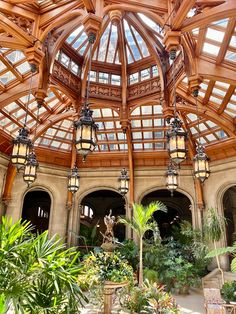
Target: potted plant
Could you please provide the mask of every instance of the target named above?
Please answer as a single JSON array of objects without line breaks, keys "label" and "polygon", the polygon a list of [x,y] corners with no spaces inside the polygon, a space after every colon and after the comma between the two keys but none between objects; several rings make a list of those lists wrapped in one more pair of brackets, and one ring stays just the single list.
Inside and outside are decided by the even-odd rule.
[{"label": "potted plant", "polygon": [[236,304],[236,281],[229,281],[224,283],[221,289],[221,294],[223,299],[226,303],[235,304]]}]

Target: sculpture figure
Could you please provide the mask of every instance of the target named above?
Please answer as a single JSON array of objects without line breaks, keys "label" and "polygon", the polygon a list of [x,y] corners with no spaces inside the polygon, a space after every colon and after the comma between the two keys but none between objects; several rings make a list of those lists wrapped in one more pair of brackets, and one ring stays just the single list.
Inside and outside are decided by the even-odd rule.
[{"label": "sculpture figure", "polygon": [[113,228],[116,223],[115,218],[115,216],[112,216],[112,211],[110,208],[110,213],[104,217],[104,224],[106,225],[106,229],[105,234],[100,233],[103,235],[103,243],[113,243],[114,241],[114,235]]}]

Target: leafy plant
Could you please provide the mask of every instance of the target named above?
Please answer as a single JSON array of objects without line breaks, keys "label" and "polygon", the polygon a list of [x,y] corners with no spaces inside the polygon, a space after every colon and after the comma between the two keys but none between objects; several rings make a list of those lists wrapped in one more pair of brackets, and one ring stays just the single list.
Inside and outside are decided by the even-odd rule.
[{"label": "leafy plant", "polygon": [[137,270],[138,262],[138,247],[136,243],[133,240],[129,239],[127,240],[126,240],[115,250],[118,252],[119,252],[123,259],[127,260],[130,265],[132,266],[133,270]]},{"label": "leafy plant", "polygon": [[[207,240],[213,243],[215,251],[217,249],[216,242],[218,242],[223,234],[225,230],[226,220],[223,216],[220,216],[216,209],[212,208],[209,208],[206,215],[204,223],[204,234]],[[221,273],[222,279],[222,283],[224,283],[224,273],[220,266],[219,257],[218,255],[215,255],[217,263],[218,268]]]},{"label": "leafy plant", "polygon": [[221,289],[221,293],[222,297],[225,301],[227,303],[231,302],[231,301],[235,302],[236,300],[236,281],[232,281],[230,282],[225,282],[222,287]]},{"label": "leafy plant", "polygon": [[101,252],[93,255],[93,253],[85,258],[84,263],[85,266],[84,271],[87,272],[87,271],[91,273],[91,275],[96,277],[98,282],[103,282],[107,281],[118,282],[128,281],[132,283],[133,281],[133,270],[131,266],[127,262],[123,260],[121,255],[118,253]]},{"label": "leafy plant", "polygon": [[119,222],[125,224],[127,224],[136,233],[139,239],[139,285],[141,286],[143,283],[143,239],[144,235],[148,230],[152,230],[154,225],[151,222],[152,217],[155,211],[160,210],[166,211],[166,207],[160,202],[154,202],[152,203],[151,203],[146,207],[141,204],[133,204],[133,216],[131,219],[127,218],[119,218]]},{"label": "leafy plant", "polygon": [[120,302],[123,307],[128,310],[132,313],[147,313],[145,314],[152,313],[166,313],[170,314],[179,313],[179,311],[175,301],[164,289],[164,286],[155,283],[151,284],[146,280],[142,287],[132,287],[129,289],[124,289],[120,293]]},{"label": "leafy plant", "polygon": [[79,265],[78,254],[74,248],[67,249],[60,239],[55,236],[49,239],[47,231],[38,236],[31,233],[32,228],[29,223],[19,221],[14,224],[11,219],[3,217],[0,227],[0,286],[1,304],[5,299],[6,313],[9,308],[14,308],[15,313],[33,314],[54,313],[77,313],[79,305],[85,298],[77,282],[77,276],[81,271],[81,266]]}]

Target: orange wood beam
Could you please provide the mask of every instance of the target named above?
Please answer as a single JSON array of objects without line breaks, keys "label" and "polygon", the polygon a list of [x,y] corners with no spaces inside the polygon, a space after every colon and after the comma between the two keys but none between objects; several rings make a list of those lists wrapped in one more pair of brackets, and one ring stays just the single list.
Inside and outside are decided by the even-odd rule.
[{"label": "orange wood beam", "polygon": [[87,12],[91,13],[95,13],[95,8],[94,4],[92,0],[83,0],[83,3],[86,8]]},{"label": "orange wood beam", "polygon": [[8,167],[7,171],[5,183],[4,190],[2,198],[3,201],[9,201],[11,198],[12,193],[12,189],[14,181],[16,174],[16,167],[14,167],[10,161]]},{"label": "orange wood beam", "polygon": [[174,30],[179,30],[189,11],[194,5],[196,1],[197,0],[183,0],[181,3],[181,4],[173,19],[172,18],[171,29]]},{"label": "orange wood beam", "polygon": [[224,111],[227,105],[230,100],[232,95],[233,95],[235,88],[236,87],[231,85],[228,89],[226,94],[221,104],[221,105],[218,110],[217,113],[221,115]]},{"label": "orange wood beam", "polygon": [[184,21],[182,25],[181,31],[184,32],[188,32],[195,28],[201,27],[199,28],[201,28],[215,21],[228,17],[235,17],[236,13],[236,1],[234,0],[226,0],[224,3],[213,8],[206,10],[203,12],[191,18]]}]

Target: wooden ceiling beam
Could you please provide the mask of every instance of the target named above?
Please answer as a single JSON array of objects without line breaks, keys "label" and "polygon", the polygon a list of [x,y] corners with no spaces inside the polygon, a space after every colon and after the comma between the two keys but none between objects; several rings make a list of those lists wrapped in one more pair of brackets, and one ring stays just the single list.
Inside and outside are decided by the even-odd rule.
[{"label": "wooden ceiling beam", "polygon": [[17,79],[21,82],[23,81],[23,78],[21,74],[15,69],[13,65],[9,62],[0,54],[0,61],[14,74]]},{"label": "wooden ceiling beam", "polygon": [[202,102],[203,104],[207,104],[212,93],[213,87],[214,89],[215,81],[210,81],[207,88],[205,95],[205,97],[204,97]]},{"label": "wooden ceiling beam", "polygon": [[93,1],[94,0],[83,0],[83,3],[88,13],[95,13],[95,7]]},{"label": "wooden ceiling beam", "polygon": [[204,10],[203,12],[183,22],[181,30],[183,32],[188,32],[195,28],[201,28],[217,20],[219,20],[228,17],[235,17],[236,13],[236,1],[234,0],[226,0],[224,3],[213,8]]},{"label": "wooden ceiling beam", "polygon": [[35,20],[37,16],[37,14],[33,13],[31,10],[26,7],[21,7],[2,0],[0,0],[0,12],[8,13],[12,14],[16,14],[26,18],[30,20]]},{"label": "wooden ceiling beam", "polygon": [[220,64],[223,60],[225,56],[227,50],[233,34],[234,32],[235,27],[235,23],[236,19],[235,18],[231,18],[228,23],[223,40],[221,44],[220,50],[216,59],[216,64]]},{"label": "wooden ceiling beam", "polygon": [[177,12],[176,12],[174,17],[171,22],[171,29],[174,30],[178,30],[180,29],[183,22],[186,18],[187,15],[190,10],[194,5],[196,1],[197,0],[183,0]]},{"label": "wooden ceiling beam", "polygon": [[235,88],[236,87],[231,85],[228,89],[228,90],[221,104],[221,105],[218,110],[217,112],[220,116],[223,113],[226,108],[228,103],[230,100],[232,95],[233,95]]}]

